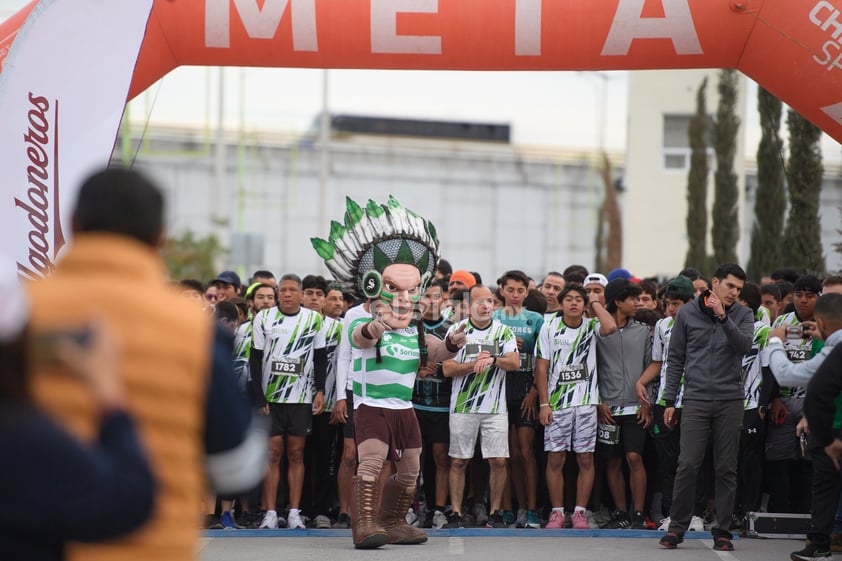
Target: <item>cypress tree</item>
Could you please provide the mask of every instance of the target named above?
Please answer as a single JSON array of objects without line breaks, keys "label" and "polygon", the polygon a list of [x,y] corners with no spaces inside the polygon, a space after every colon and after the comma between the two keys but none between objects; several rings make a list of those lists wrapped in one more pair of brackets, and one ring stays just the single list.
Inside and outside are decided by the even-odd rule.
[{"label": "cypress tree", "polygon": [[785,264],[782,257],[782,237],[786,207],[785,177],[783,164],[782,141],[779,134],[782,111],[782,102],[764,88],[758,87],[758,107],[762,135],[757,151],[757,189],[755,194],[754,215],[750,248],[751,254],[747,269],[749,278],[758,279]]},{"label": "cypress tree", "polygon": [[715,263],[737,263],[736,246],[739,239],[738,202],[739,196],[737,178],[734,168],[734,161],[736,150],[736,139],[740,121],[735,112],[738,74],[733,68],[720,71],[718,87],[719,99],[716,119],[712,128],[712,138],[717,164],[714,176],[714,199],[712,217],[712,238]]},{"label": "cypress tree", "polygon": [[784,261],[786,265],[805,270],[825,272],[825,261],[822,252],[820,232],[819,198],[821,190],[823,175],[822,156],[819,143],[821,135],[821,130],[797,113],[790,109],[787,120],[790,152],[787,175],[789,198],[789,211],[782,244]]},{"label": "cypress tree", "polygon": [[696,102],[696,112],[689,123],[688,134],[691,151],[687,188],[687,200],[688,206],[686,222],[688,245],[685,267],[693,267],[705,273],[707,268],[706,242],[707,226],[707,185],[709,168],[707,154],[707,142],[709,131],[709,120],[706,108],[706,94],[707,78],[704,78],[697,91]]},{"label": "cypress tree", "polygon": [[[836,252],[842,255],[842,242],[839,242],[834,244],[834,249],[835,247]],[[837,233],[841,235],[842,235],[842,229],[837,229]],[[840,214],[842,214],[842,206],[839,207]]]}]

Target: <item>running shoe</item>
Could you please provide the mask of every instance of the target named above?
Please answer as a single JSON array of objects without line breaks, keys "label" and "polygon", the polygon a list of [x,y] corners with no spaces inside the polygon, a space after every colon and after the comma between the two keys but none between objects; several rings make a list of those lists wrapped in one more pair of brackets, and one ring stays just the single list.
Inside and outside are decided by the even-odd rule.
[{"label": "running shoe", "polygon": [[563,529],[565,526],[565,515],[561,511],[553,509],[550,516],[549,520],[545,527],[547,529]]}]

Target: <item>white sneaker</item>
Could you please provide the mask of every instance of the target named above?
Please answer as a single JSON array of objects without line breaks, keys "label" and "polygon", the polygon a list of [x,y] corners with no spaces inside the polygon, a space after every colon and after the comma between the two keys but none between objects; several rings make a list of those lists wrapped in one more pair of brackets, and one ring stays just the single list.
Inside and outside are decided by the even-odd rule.
[{"label": "white sneaker", "polygon": [[515,523],[515,528],[525,528],[527,521],[527,509],[518,509],[516,518]]},{"label": "white sneaker", "polygon": [[697,531],[701,532],[705,531],[704,521],[701,517],[693,516],[688,527],[688,531]]},{"label": "white sneaker", "polygon": [[321,514],[316,516],[314,521],[316,529],[328,529],[332,528],[330,519],[326,516]]},{"label": "white sneaker", "polygon": [[259,529],[278,529],[278,516],[276,511],[272,510],[267,510],[264,516],[260,525],[259,524]]},{"label": "white sneaker", "polygon": [[435,529],[439,529],[443,528],[446,523],[447,525],[447,517],[439,510],[435,510],[432,520],[432,527]]},{"label": "white sneaker", "polygon": [[660,522],[660,526],[658,527],[658,531],[662,531],[666,532],[669,531],[669,527],[671,520],[669,516],[665,518],[663,518]]},{"label": "white sneaker", "polygon": [[306,529],[304,522],[300,513],[300,511],[293,510],[291,509],[288,515],[287,520],[287,527],[290,529]]},{"label": "white sneaker", "polygon": [[419,517],[411,506],[405,516],[406,523],[411,526],[416,526],[419,520]]}]

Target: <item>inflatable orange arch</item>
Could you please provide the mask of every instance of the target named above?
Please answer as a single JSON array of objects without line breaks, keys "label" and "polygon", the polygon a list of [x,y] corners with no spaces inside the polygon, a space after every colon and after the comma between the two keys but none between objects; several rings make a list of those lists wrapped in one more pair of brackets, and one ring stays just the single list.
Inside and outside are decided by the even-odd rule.
[{"label": "inflatable orange arch", "polygon": [[[842,0],[300,0],[155,0],[135,69],[129,97],[134,97],[167,73],[181,65],[391,69],[512,70],[600,70],[692,68],[737,68],[838,140],[842,139]],[[37,0],[0,25],[0,64],[16,33]]]}]

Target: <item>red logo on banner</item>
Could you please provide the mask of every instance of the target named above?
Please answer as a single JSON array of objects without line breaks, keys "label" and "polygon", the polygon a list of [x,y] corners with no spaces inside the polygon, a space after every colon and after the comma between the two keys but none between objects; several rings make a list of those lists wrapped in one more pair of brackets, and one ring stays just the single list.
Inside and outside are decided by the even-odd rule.
[{"label": "red logo on banner", "polygon": [[25,199],[15,198],[15,206],[25,212],[31,227],[28,233],[28,259],[26,263],[16,263],[19,277],[30,279],[42,278],[50,274],[57,254],[65,244],[65,240],[61,223],[59,199],[58,154],[57,130],[58,126],[58,101],[54,102],[52,116],[50,112],[50,103],[44,96],[37,96],[29,92],[30,109],[28,115],[28,130],[23,137],[28,164],[26,174],[28,187]]}]

